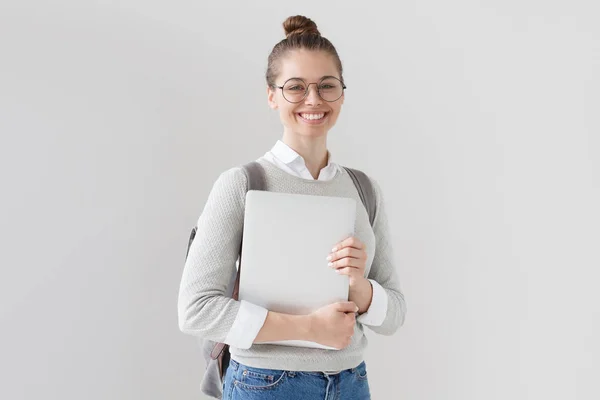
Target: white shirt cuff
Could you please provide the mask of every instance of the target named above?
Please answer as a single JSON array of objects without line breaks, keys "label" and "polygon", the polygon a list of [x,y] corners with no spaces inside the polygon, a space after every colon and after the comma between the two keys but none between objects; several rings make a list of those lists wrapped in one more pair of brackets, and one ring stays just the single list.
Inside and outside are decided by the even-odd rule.
[{"label": "white shirt cuff", "polygon": [[227,336],[223,342],[229,345],[241,349],[248,349],[253,345],[254,341],[265,322],[268,312],[268,310],[264,308],[242,300],[239,310],[233,324],[229,331]]},{"label": "white shirt cuff", "polygon": [[384,288],[376,281],[369,279],[372,285],[373,293],[371,303],[369,309],[358,317],[357,321],[365,325],[374,326],[381,326],[386,318],[388,305],[388,296]]}]

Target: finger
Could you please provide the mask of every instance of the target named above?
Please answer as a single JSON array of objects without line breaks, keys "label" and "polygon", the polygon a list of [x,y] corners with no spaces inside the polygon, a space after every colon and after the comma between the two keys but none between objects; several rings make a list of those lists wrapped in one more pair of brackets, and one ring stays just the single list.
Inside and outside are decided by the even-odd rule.
[{"label": "finger", "polygon": [[355,236],[352,235],[337,244],[335,247],[339,249],[346,247],[351,247],[359,249],[363,249],[365,247],[363,243]]},{"label": "finger", "polygon": [[349,258],[344,258],[337,261],[328,263],[328,266],[334,269],[347,267],[356,268],[358,269],[363,268],[363,264],[364,264],[361,259]]},{"label": "finger", "polygon": [[366,247],[358,238],[354,236],[350,236],[339,243],[332,249],[332,252],[335,252],[340,249],[346,247],[352,247],[360,250],[364,250]]},{"label": "finger", "polygon": [[361,275],[357,272],[360,271],[356,268],[350,267],[345,267],[337,269],[336,268],[335,272],[341,275],[353,276],[357,275],[355,276]]},{"label": "finger", "polygon": [[339,250],[328,255],[327,261],[336,261],[342,258],[348,257],[353,258],[359,259],[366,258],[366,254],[363,250],[359,250],[351,247],[346,247]]},{"label": "finger", "polygon": [[358,311],[359,309],[357,305],[353,302],[351,301],[347,301],[349,302],[338,302],[336,307],[337,311],[353,313]]}]

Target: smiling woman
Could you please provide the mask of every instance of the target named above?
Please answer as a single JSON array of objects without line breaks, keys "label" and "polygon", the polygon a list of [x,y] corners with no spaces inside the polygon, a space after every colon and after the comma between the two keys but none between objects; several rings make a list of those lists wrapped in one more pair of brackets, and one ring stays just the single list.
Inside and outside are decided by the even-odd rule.
[{"label": "smiling woman", "polygon": [[327,133],[335,124],[343,104],[345,86],[342,74],[342,64],[335,48],[328,39],[322,37],[313,21],[300,16],[289,18],[283,23],[287,38],[276,44],[269,58],[266,76],[268,102],[270,107],[279,111],[284,130],[284,143],[291,143],[295,138],[304,140],[308,137],[323,143]]},{"label": "smiling woman", "polygon": [[[254,161],[269,191],[354,198],[359,206],[365,196],[355,185],[356,173],[372,184],[374,214],[372,220],[365,207],[357,206],[354,234],[337,244],[324,261],[325,265],[348,278],[349,286],[348,301],[327,305],[307,315],[292,315],[273,312],[257,305],[228,297],[225,289],[237,273],[236,267],[244,220],[245,193],[253,178],[247,178],[243,168],[235,167],[223,172],[215,183],[197,225],[196,239],[190,243],[179,294],[179,323],[181,331],[221,343],[213,349],[213,360],[223,360],[223,364],[203,381],[223,379],[211,386],[213,395],[230,399],[322,399],[336,393],[339,399],[370,399],[370,393],[364,356],[368,341],[363,331],[365,325],[379,334],[391,335],[404,323],[406,307],[394,266],[383,193],[377,182],[360,171],[351,172],[333,161],[327,146],[327,135],[336,122],[346,98],[341,60],[331,42],[322,36],[313,21],[303,16],[292,16],[283,23],[287,37],[275,45],[269,57],[266,77],[268,106],[278,112],[283,126],[283,136],[265,155]],[[338,350],[331,350],[264,344],[276,341],[312,341]]]}]

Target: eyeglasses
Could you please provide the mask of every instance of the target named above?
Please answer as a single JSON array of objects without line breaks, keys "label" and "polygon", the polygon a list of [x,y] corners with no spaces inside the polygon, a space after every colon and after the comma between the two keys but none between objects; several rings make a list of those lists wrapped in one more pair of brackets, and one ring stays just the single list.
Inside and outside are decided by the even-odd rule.
[{"label": "eyeglasses", "polygon": [[346,87],[341,80],[331,76],[327,76],[322,78],[319,82],[311,83],[306,83],[303,79],[297,78],[290,78],[281,86],[273,86],[282,90],[283,97],[290,103],[298,103],[304,100],[308,93],[308,89],[311,84],[315,84],[317,88],[317,92],[324,101],[333,102],[337,100],[342,96],[343,92]]}]

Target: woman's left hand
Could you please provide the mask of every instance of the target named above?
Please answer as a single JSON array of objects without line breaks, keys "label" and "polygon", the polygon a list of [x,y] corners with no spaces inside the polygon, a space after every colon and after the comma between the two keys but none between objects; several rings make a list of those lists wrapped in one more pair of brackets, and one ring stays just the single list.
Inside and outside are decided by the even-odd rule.
[{"label": "woman's left hand", "polygon": [[372,284],[364,277],[367,257],[366,247],[357,237],[351,236],[339,243],[332,249],[332,253],[327,257],[328,265],[338,273],[349,277],[349,301],[355,302],[359,308],[358,314],[361,314],[367,311],[370,305],[372,298]]},{"label": "woman's left hand", "polygon": [[348,276],[350,285],[352,287],[359,281],[364,278],[367,255],[366,251],[366,247],[358,238],[351,236],[338,244],[332,249],[332,253],[326,258],[329,262],[328,266],[335,269],[337,273]]}]

